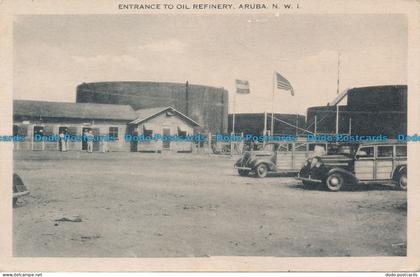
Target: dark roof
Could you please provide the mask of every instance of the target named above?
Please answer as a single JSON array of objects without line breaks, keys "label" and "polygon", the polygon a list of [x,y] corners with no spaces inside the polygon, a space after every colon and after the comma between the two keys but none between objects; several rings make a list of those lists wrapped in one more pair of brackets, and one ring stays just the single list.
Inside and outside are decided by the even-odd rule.
[{"label": "dark roof", "polygon": [[135,111],[128,105],[97,104],[87,103],[54,102],[26,100],[14,100],[13,107],[13,112],[14,116],[38,117],[49,118],[66,118],[89,119],[121,120],[131,121],[137,118]]},{"label": "dark roof", "polygon": [[195,126],[200,126],[197,122],[185,115],[173,108],[174,107],[168,106],[170,107],[160,107],[136,110],[135,112],[137,115],[137,119],[133,120],[135,121],[130,122],[130,124],[138,124],[143,122],[160,114],[169,110],[177,114],[182,118],[187,121],[191,124]]}]

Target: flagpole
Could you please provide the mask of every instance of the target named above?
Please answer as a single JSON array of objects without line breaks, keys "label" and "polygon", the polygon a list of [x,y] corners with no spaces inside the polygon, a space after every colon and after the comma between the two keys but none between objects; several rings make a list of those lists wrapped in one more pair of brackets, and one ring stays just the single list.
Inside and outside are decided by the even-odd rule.
[{"label": "flagpole", "polygon": [[236,104],[236,92],[235,90],[233,97],[233,110],[232,125],[232,132],[234,135],[235,131],[235,122],[236,106],[235,108]]},{"label": "flagpole", "polygon": [[264,127],[263,134],[264,138],[263,142],[263,146],[264,148],[265,144],[267,133],[267,113],[268,112],[264,111]]},{"label": "flagpole", "polygon": [[274,134],[274,100],[275,84],[275,71],[273,71],[273,77],[272,86],[273,84],[272,91],[272,107],[271,124],[271,136],[275,135]]},{"label": "flagpole", "polygon": [[[340,57],[341,53],[339,51],[338,55],[337,72],[337,94],[339,94],[340,79]],[[339,103],[337,103],[336,106],[336,134],[340,133],[339,132]]]}]

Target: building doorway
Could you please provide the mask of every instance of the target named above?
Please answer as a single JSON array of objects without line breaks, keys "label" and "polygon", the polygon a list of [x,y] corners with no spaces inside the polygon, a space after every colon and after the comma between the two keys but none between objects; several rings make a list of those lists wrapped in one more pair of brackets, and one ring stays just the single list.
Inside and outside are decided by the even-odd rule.
[{"label": "building doorway", "polygon": [[[92,133],[94,136],[98,136],[100,135],[99,128],[85,127],[83,127],[82,130],[82,136],[84,137],[88,132],[92,131]],[[93,141],[93,151],[99,151],[100,147],[100,143],[98,139],[97,139]],[[82,150],[87,150],[87,140],[86,142],[84,138],[82,141]]]},{"label": "building doorway", "polygon": [[170,150],[170,145],[171,141],[169,139],[170,133],[171,135],[170,128],[162,128],[162,149],[165,150]]},{"label": "building doorway", "polygon": [[[61,151],[67,151],[68,147],[68,143],[67,140],[62,140],[60,139],[58,143],[58,150]],[[68,133],[68,127],[60,126],[59,129],[59,133],[58,131],[59,137],[61,133],[63,133],[65,137]]]},{"label": "building doorway", "polygon": [[44,127],[42,126],[34,126],[33,132],[32,149],[33,150],[44,150],[44,141],[42,138],[44,135]]}]

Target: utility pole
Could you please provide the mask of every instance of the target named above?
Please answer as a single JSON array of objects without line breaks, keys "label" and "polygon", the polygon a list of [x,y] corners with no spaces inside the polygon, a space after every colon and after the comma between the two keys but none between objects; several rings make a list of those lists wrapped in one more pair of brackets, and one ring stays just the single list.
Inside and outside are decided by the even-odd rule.
[{"label": "utility pole", "polygon": [[234,135],[235,131],[235,122],[236,106],[235,108],[236,102],[235,104],[236,96],[236,92],[234,92],[233,99],[233,109],[232,124],[232,132]]},{"label": "utility pole", "polygon": [[273,70],[273,75],[272,86],[273,84],[272,93],[272,107],[271,124],[271,131],[270,135],[273,136],[274,134],[274,103],[275,87],[275,73]]},{"label": "utility pole", "polygon": [[264,124],[263,137],[264,135],[263,144],[263,148],[265,145],[267,134],[267,113],[265,110],[264,115]]}]

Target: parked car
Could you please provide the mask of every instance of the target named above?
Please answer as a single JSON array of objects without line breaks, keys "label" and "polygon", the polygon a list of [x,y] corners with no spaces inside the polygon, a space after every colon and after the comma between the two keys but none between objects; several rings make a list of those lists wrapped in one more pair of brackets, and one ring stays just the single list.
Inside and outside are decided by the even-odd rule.
[{"label": "parked car", "polygon": [[380,183],[393,183],[403,190],[407,190],[407,147],[405,142],[387,141],[385,142],[370,142],[341,144],[338,148],[336,154],[332,155],[319,156],[310,158],[306,161],[299,173],[297,179],[301,180],[305,186],[316,183],[323,184],[331,191],[337,191],[341,190],[348,185],[360,183],[365,184]]},{"label": "parked car", "polygon": [[29,192],[22,180],[20,176],[16,174],[13,174],[13,206],[15,206],[17,202],[18,198],[22,197],[29,194]]},{"label": "parked car", "polygon": [[297,173],[300,169],[307,158],[313,156],[315,152],[319,155],[325,154],[327,150],[327,143],[309,142],[305,140],[296,140],[298,141],[283,142],[272,142],[265,144],[262,150],[252,151],[245,151],[240,159],[236,162],[234,166],[238,171],[239,175],[246,176],[254,172],[256,176],[262,178],[267,176],[270,172],[293,173]]}]

